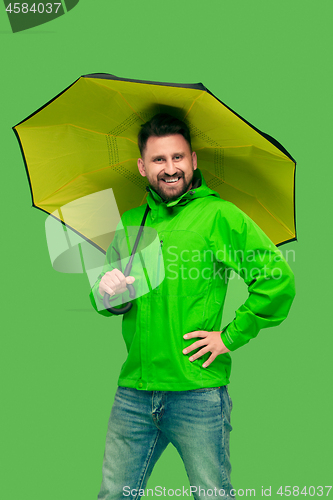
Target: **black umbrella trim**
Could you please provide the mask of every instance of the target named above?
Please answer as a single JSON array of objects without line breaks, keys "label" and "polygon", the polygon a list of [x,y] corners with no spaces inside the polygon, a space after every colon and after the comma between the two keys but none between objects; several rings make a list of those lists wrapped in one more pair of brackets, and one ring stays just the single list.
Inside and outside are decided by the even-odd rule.
[{"label": "black umbrella trim", "polygon": [[121,78],[114,75],[103,73],[97,73],[93,74],[83,75],[83,78],[95,78],[113,80],[123,81],[127,82],[147,84],[154,85],[165,86],[185,88],[195,89],[205,91],[208,89],[201,83],[193,84],[182,84],[174,83],[160,82],[140,80],[124,78]]},{"label": "black umbrella trim", "polygon": [[105,255],[106,255],[106,251],[94,242],[78,231],[57,217],[43,209],[34,205],[34,207],[53,217],[53,218],[59,222],[67,228],[70,229],[76,234],[82,238],[87,242],[103,253]]},{"label": "black umbrella trim", "polygon": [[35,115],[50,104],[63,94],[77,82],[80,78],[79,78],[72,83],[72,84],[67,87],[53,98],[50,100],[45,104],[32,113],[27,117],[20,122],[16,124],[16,125],[12,127],[15,132],[15,127],[16,127],[20,125]]},{"label": "black umbrella trim", "polygon": [[239,118],[245,123],[270,142],[278,149],[282,152],[290,159],[296,164],[295,160],[285,148],[275,139],[271,136],[263,132],[242,117],[214,95],[214,94],[207,89],[206,90],[207,92],[224,106]]},{"label": "black umbrella trim", "polygon": [[17,139],[19,143],[20,149],[23,159],[26,172],[28,179],[29,185],[32,201],[32,206],[36,208],[40,208],[34,205],[33,193],[32,188],[31,181],[25,156],[23,149],[23,147],[18,133],[16,129],[13,126],[13,130]]},{"label": "black umbrella trim", "polygon": [[35,115],[54,101],[64,93],[71,87],[79,80],[79,78],[76,80],[70,85],[45,104],[36,110],[27,117],[18,123],[14,126],[12,128],[18,140],[25,167],[28,179],[31,194],[32,204],[33,207],[41,210],[44,212],[49,214],[49,213],[39,207],[35,205],[31,181],[29,172],[22,144],[18,133],[16,129],[16,127],[20,125]]}]

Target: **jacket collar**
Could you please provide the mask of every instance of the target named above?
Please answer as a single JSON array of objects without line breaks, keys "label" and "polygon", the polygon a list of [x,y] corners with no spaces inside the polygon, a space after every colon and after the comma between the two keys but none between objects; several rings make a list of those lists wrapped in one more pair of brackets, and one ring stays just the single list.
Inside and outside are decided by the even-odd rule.
[{"label": "jacket collar", "polygon": [[154,190],[151,186],[147,186],[146,189],[148,191],[147,202],[151,209],[161,204],[167,207],[172,207],[176,205],[181,206],[186,204],[196,198],[205,197],[211,195],[220,198],[219,194],[208,187],[202,174],[202,173],[198,167],[194,172],[193,179],[193,183],[192,187],[189,191],[185,193],[175,200],[169,202],[165,202]]}]

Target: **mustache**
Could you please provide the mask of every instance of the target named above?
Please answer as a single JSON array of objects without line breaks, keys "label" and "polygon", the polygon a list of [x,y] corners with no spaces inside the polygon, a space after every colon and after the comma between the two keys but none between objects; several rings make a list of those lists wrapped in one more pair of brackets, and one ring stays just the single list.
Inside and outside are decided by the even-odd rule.
[{"label": "mustache", "polygon": [[175,174],[171,176],[170,176],[167,174],[165,174],[160,177],[159,176],[159,180],[165,179],[169,180],[177,178],[183,177],[183,174],[182,173],[178,173],[176,174]]}]

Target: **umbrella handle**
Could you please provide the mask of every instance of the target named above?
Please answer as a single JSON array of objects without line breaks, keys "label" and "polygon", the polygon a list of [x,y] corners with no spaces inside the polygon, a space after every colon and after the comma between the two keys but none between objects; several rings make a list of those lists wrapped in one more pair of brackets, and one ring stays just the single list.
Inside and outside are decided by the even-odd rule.
[{"label": "umbrella handle", "polygon": [[[150,208],[148,204],[147,205],[140,227],[129,261],[126,266],[124,273],[125,277],[129,276],[131,270],[134,257],[136,251],[138,246],[139,240],[141,236],[147,215]],[[129,311],[132,307],[132,303],[130,302],[122,308],[117,308],[111,307],[109,301],[110,295],[105,292],[103,299],[103,304],[106,310],[116,315],[120,315],[125,313]],[[127,288],[129,291],[129,295],[131,299],[135,299],[136,295],[134,286],[131,284],[126,284]]]},{"label": "umbrella handle", "polygon": [[[115,308],[110,306],[109,300],[110,296],[109,294],[105,292],[104,295],[103,300],[103,304],[106,310],[116,315],[120,315],[125,313],[129,311],[132,307],[132,303],[130,302],[125,306],[122,308]],[[132,284],[128,284],[126,285],[129,291],[130,299],[134,299],[136,295],[134,287]]]}]

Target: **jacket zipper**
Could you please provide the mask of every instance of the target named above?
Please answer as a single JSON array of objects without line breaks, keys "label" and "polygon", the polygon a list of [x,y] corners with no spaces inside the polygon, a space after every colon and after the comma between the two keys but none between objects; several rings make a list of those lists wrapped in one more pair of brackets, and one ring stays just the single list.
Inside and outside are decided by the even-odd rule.
[{"label": "jacket zipper", "polygon": [[157,278],[156,283],[157,281],[157,287],[155,288],[159,289],[159,279],[160,267],[160,263],[162,252],[163,240],[161,240],[160,243],[159,253],[158,257],[157,272]]}]

